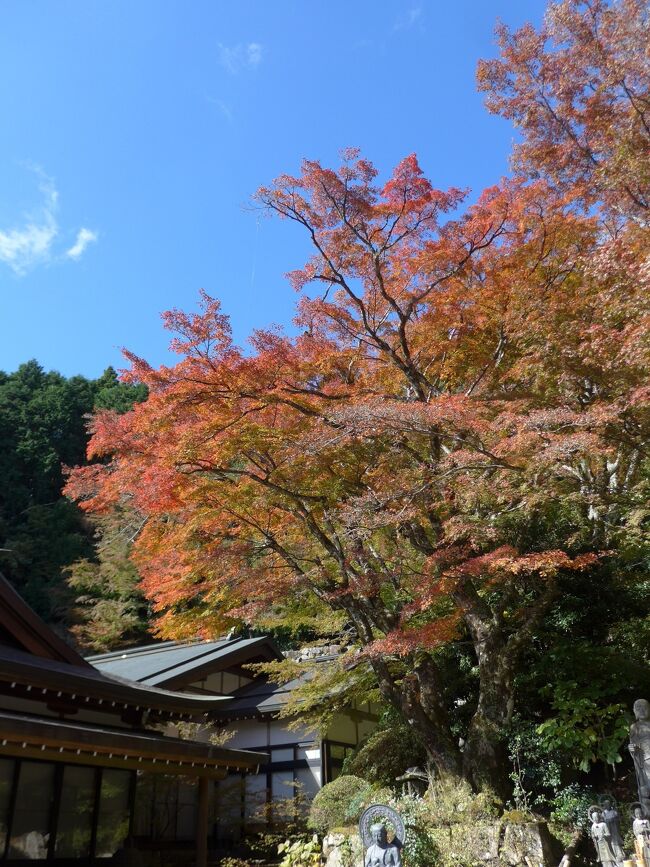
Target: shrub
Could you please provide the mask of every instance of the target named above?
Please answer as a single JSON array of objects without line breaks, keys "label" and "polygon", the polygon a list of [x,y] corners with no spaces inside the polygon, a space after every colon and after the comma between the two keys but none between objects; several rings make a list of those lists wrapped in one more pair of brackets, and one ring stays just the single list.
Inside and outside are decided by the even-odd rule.
[{"label": "shrub", "polygon": [[400,814],[404,822],[406,831],[406,837],[404,841],[403,857],[405,862],[411,867],[431,867],[431,864],[440,864],[440,852],[433,827],[435,820],[429,800],[408,796],[402,796],[386,802]]},{"label": "shrub", "polygon": [[356,749],[344,762],[343,773],[360,777],[375,785],[391,787],[395,787],[395,780],[405,772],[408,767],[419,766],[425,767],[426,761],[426,754],[422,744],[412,727],[400,720],[386,715],[372,733],[358,745]]},{"label": "shrub", "polygon": [[589,825],[588,807],[596,801],[597,795],[592,789],[578,784],[571,784],[556,792],[554,799],[550,802],[552,806],[551,819],[555,823],[585,828]]},{"label": "shrub", "polygon": [[278,846],[278,854],[283,855],[283,859],[280,863],[280,867],[318,867],[321,862],[321,849],[317,834],[312,837],[307,839],[302,838],[291,840],[287,840]]},{"label": "shrub", "polygon": [[325,833],[332,828],[356,821],[360,816],[363,799],[362,794],[371,792],[372,788],[368,782],[358,777],[350,775],[342,775],[331,783],[325,785],[317,794],[312,803],[309,816],[309,827],[321,833]]},{"label": "shrub", "polygon": [[443,780],[438,779],[434,783],[423,800],[425,804],[430,804],[431,817],[435,824],[444,825],[460,823],[469,823],[483,819],[493,819],[499,816],[501,812],[501,806],[496,797],[488,792],[475,794],[467,781],[453,779]]},{"label": "shrub", "polygon": [[233,857],[226,857],[226,858],[219,860],[219,867],[254,867],[249,861]]}]

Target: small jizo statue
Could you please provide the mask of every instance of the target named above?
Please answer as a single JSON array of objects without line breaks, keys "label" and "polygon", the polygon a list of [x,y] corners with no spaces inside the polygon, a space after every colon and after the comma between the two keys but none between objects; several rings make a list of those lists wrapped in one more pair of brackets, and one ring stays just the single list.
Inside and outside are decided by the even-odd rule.
[{"label": "small jizo statue", "polygon": [[597,860],[605,867],[616,867],[617,862],[617,858],[612,845],[610,831],[603,817],[603,812],[599,806],[592,806],[589,810],[589,817],[592,822],[591,830],[590,832],[596,851]]},{"label": "small jizo statue", "polygon": [[364,867],[402,867],[400,852],[399,848],[395,845],[388,843],[386,827],[382,824],[378,823],[371,825],[370,830],[373,842],[366,851],[364,863]]},{"label": "small jizo statue", "polygon": [[602,808],[603,819],[609,829],[612,848],[615,854],[617,863],[622,863],[625,859],[623,844],[620,828],[620,821],[615,802],[608,794],[598,799]]},{"label": "small jizo statue", "polygon": [[650,867],[650,821],[644,817],[642,805],[638,804],[633,807],[633,831],[635,839],[635,845],[637,860],[646,865],[646,867]]},{"label": "small jizo statue", "polygon": [[644,816],[650,816],[650,703],[644,699],[640,699],[634,702],[633,709],[635,717],[635,721],[630,728],[629,739],[629,748],[634,764],[637,779],[639,799]]}]

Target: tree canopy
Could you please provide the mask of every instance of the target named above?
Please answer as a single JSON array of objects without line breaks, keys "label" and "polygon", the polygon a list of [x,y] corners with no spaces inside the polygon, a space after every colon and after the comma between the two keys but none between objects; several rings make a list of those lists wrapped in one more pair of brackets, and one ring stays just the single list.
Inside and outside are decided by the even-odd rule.
[{"label": "tree canopy", "polygon": [[87,420],[94,409],[100,407],[121,412],[146,395],[144,386],[130,386],[119,382],[115,370],[108,368],[98,380],[90,380],[81,376],[66,378],[56,372],[47,372],[33,359],[22,365],[13,374],[0,373],[0,467],[3,483],[0,493],[0,570],[17,587],[28,602],[47,619],[54,622],[68,621],[73,600],[63,576],[66,568],[80,557],[93,558],[92,528],[77,506],[61,494],[66,468],[83,463],[88,439]]},{"label": "tree canopy", "polygon": [[[308,233],[314,255],[289,277],[300,293],[296,338],[271,330],[254,333],[250,352],[233,345],[229,324],[217,301],[203,292],[199,313],[168,312],[164,318],[180,361],[157,369],[131,353],[127,382],[146,385],[149,398],[123,414],[96,412],[88,456],[98,462],[76,470],[66,488],[90,513],[128,507],[143,521],[133,554],[164,636],[215,635],[234,619],[261,626],[288,625],[343,637],[349,651],[328,669],[321,685],[336,697],[370,685],[413,726],[440,775],[464,774],[477,788],[506,789],[507,764],[502,734],[512,722],[519,697],[538,686],[544,659],[575,634],[589,646],[588,630],[600,624],[612,642],[610,614],[599,620],[602,598],[612,584],[648,618],[639,588],[647,580],[650,262],[648,258],[647,181],[640,155],[648,140],[648,59],[625,21],[631,13],[646,28],[641,2],[612,4],[571,0],[553,6],[546,31],[501,32],[501,58],[478,69],[491,108],[514,118],[523,132],[513,176],[484,191],[470,207],[461,189],[438,190],[424,177],[415,155],[406,156],[383,183],[371,162],[351,149],[335,169],[307,159],[298,175],[284,175],[257,193],[258,204]],[[562,711],[557,676],[546,705]],[[538,660],[527,686],[525,660]],[[623,636],[617,652],[631,649]]]}]

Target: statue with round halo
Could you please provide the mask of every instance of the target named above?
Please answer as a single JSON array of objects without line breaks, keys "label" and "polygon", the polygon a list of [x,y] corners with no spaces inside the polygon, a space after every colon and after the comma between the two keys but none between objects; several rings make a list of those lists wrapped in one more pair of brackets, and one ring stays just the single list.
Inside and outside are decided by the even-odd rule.
[{"label": "statue with round halo", "polygon": [[[399,814],[390,807],[380,804],[373,804],[365,810],[360,819],[359,824],[360,835],[365,849],[364,862],[364,867],[402,867],[401,854],[405,831],[405,826]],[[387,824],[391,825],[394,831],[392,840],[388,840]]]},{"label": "statue with round halo", "polygon": [[636,803],[632,805],[633,827],[633,832],[635,840],[635,848],[637,859],[637,863],[648,865],[650,864],[650,821],[643,816],[643,809],[640,803]]}]

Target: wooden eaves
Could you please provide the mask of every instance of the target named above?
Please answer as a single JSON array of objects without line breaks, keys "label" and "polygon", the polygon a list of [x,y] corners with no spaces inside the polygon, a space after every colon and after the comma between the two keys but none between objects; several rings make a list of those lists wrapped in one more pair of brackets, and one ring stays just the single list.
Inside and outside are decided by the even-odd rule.
[{"label": "wooden eaves", "polygon": [[178,739],[143,731],[108,729],[40,717],[35,718],[24,714],[0,712],[0,755],[96,766],[132,769],[164,774],[219,778],[224,777],[229,769],[253,770],[269,758],[265,754],[235,750],[194,741]]},{"label": "wooden eaves", "polygon": [[83,667],[49,659],[34,657],[27,653],[7,647],[0,647],[0,690],[25,697],[31,692],[34,697],[39,692],[46,701],[71,701],[77,704],[85,703],[87,708],[100,707],[106,711],[123,709],[128,707],[153,712],[160,716],[198,719],[212,714],[218,706],[228,701],[227,697],[173,692],[140,684],[100,672],[89,665]]}]

